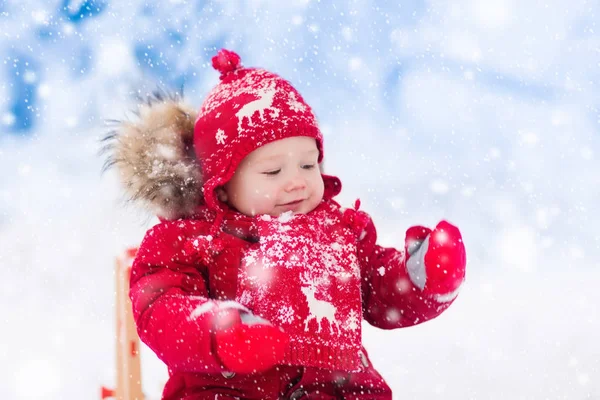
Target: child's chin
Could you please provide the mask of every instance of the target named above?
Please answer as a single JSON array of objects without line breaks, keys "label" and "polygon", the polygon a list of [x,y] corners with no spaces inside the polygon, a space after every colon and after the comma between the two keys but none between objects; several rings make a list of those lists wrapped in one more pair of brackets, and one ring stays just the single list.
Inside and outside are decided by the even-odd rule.
[{"label": "child's chin", "polygon": [[269,213],[270,216],[275,217],[279,217],[283,215],[297,215],[306,214],[306,211],[298,210],[278,210],[277,212]]},{"label": "child's chin", "polygon": [[278,217],[286,213],[295,215],[302,214],[306,214],[310,212],[317,207],[314,204],[314,206],[306,201],[299,204],[286,207],[277,206],[270,212],[268,214],[273,217]]}]

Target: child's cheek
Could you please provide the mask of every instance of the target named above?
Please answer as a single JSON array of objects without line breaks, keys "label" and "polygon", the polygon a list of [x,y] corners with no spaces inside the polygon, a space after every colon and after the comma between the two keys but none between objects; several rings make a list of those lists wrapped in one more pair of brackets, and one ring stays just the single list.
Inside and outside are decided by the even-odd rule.
[{"label": "child's cheek", "polygon": [[265,191],[264,189],[255,188],[250,196],[250,201],[259,212],[257,213],[264,213],[274,201],[273,195],[269,191]]}]

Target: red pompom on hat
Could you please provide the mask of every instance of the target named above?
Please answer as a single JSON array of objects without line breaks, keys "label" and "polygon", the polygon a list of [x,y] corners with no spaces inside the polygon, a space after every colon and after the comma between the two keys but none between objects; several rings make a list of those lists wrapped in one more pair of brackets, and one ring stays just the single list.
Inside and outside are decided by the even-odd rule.
[{"label": "red pompom on hat", "polygon": [[[278,75],[260,68],[243,68],[240,57],[235,52],[222,49],[212,59],[212,66],[221,73],[220,82],[210,92],[200,108],[194,131],[194,148],[201,165],[204,179],[203,194],[207,206],[218,212],[224,210],[216,195],[215,189],[230,180],[242,159],[254,150],[271,142],[289,137],[304,136],[314,138],[319,152],[319,163],[323,158],[323,138],[312,110],[299,93],[289,82]],[[337,194],[341,187],[338,178],[323,175],[325,186],[334,188],[330,196]]]},{"label": "red pompom on hat", "polygon": [[222,73],[221,74],[220,79],[222,80],[226,75],[228,73],[237,69],[241,67],[241,60],[239,56],[234,52],[225,49],[221,49],[216,56],[212,57],[212,62],[213,68]]}]

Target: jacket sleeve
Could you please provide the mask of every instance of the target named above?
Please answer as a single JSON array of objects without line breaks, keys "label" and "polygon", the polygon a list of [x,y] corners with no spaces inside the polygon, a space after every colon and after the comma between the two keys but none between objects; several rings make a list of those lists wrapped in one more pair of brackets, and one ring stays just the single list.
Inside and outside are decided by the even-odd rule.
[{"label": "jacket sleeve", "polygon": [[411,279],[406,266],[406,251],[382,247],[376,244],[377,238],[376,228],[370,218],[358,246],[359,261],[361,269],[363,304],[363,318],[372,325],[384,329],[392,329],[412,326],[433,319],[445,310],[454,301],[455,293],[444,296],[425,295]]},{"label": "jacket sleeve", "polygon": [[[130,294],[137,331],[142,341],[147,344],[171,370],[214,372],[223,369],[213,350],[213,317],[220,307],[227,307],[229,302],[211,290],[209,283],[210,269],[199,263],[197,259],[187,251],[186,244],[195,236],[203,235],[206,228],[198,221],[172,221],[161,223],[149,230],[141,244],[132,267],[130,285]],[[216,266],[221,263],[237,268],[244,241],[228,235],[231,243],[214,258]]]}]

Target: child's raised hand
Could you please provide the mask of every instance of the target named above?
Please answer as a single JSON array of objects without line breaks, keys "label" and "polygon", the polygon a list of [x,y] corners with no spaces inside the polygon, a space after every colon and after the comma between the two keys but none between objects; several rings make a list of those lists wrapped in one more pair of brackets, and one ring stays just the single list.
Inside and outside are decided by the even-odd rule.
[{"label": "child's raised hand", "polygon": [[465,277],[466,255],[464,244],[459,229],[446,221],[441,221],[433,230],[419,226],[411,227],[406,234],[406,253],[408,258],[406,265],[410,276],[413,283],[427,294],[436,295],[450,295],[460,287]]},{"label": "child's raised hand", "polygon": [[215,338],[217,355],[227,370],[238,373],[248,373],[263,372],[271,368],[281,361],[289,343],[289,336],[279,328],[273,326],[266,320],[247,312],[233,308],[221,309],[215,319]]}]

